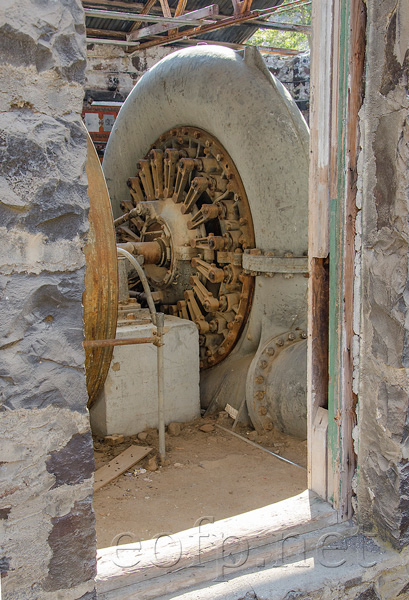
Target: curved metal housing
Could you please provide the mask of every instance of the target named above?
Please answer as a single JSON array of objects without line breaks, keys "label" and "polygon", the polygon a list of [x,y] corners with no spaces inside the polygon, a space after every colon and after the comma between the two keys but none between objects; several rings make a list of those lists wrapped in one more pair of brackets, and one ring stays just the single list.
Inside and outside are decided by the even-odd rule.
[{"label": "curved metal housing", "polygon": [[[230,155],[239,173],[247,195],[254,227],[255,243],[253,254],[274,256],[276,261],[290,257],[305,260],[307,249],[309,131],[304,119],[287,91],[269,72],[256,48],[250,47],[241,53],[219,46],[202,45],[175,52],[161,61],[142,77],[124,103],[112,131],[105,154],[103,166],[115,218],[121,215],[120,204],[130,196],[127,181],[139,159],[146,155],[154,141],[171,128],[183,126],[200,128],[214,136]],[[255,277],[255,291],[251,311],[238,343],[226,359],[201,374],[202,405],[207,407],[217,394],[220,405],[227,402],[236,407],[240,406],[245,396],[247,374],[254,371],[243,367],[243,357],[255,356],[259,347],[271,338],[306,327],[307,303],[307,280],[303,271],[277,269],[270,271],[264,265],[262,273],[252,272]],[[230,397],[233,384],[236,390],[235,397]]]}]

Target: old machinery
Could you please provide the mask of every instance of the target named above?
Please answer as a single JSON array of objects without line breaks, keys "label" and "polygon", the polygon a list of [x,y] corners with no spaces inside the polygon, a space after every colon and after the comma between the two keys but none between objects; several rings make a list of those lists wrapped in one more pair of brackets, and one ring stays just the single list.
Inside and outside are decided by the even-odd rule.
[{"label": "old machinery", "polygon": [[[88,158],[86,167],[90,204],[89,219],[90,225],[88,239],[84,251],[86,261],[85,284],[85,290],[83,298],[84,312],[85,340],[101,340],[114,338],[117,324],[118,302],[118,271],[114,229],[112,221],[112,211],[108,192],[97,153],[89,135],[87,139]],[[85,365],[87,376],[87,389],[89,398],[88,407],[92,406],[98,397],[104,385],[107,375],[112,356],[113,347],[86,348],[86,356]]]},{"label": "old machinery", "polygon": [[[143,257],[146,274],[165,313],[192,320],[199,330],[200,366],[205,369],[217,364],[230,353],[241,334],[249,313],[254,289],[254,278],[243,271],[242,256],[245,249],[254,247],[254,233],[249,205],[239,174],[226,150],[210,134],[198,128],[184,127],[171,130],[160,136],[144,158],[137,163],[136,173],[128,179],[129,199],[120,202],[124,215],[116,220],[117,239],[133,253]],[[139,278],[130,277],[131,289],[141,292]]]},{"label": "old machinery", "polygon": [[[267,429],[275,425],[303,436],[305,432],[305,337],[306,325],[308,129],[298,109],[283,86],[270,75],[257,49],[250,47],[241,53],[213,45],[202,45],[170,54],[143,76],[126,100],[114,125],[105,154],[103,167],[112,203],[118,243],[142,261],[160,311],[193,321],[199,332],[202,407],[222,407],[227,403],[238,408],[246,402],[251,419],[258,429]],[[129,271],[130,294],[143,304],[144,296],[136,272]],[[282,373],[277,395],[269,393]],[[267,348],[279,349],[280,338],[285,346],[273,356]],[[295,418],[300,427],[290,427]]]}]

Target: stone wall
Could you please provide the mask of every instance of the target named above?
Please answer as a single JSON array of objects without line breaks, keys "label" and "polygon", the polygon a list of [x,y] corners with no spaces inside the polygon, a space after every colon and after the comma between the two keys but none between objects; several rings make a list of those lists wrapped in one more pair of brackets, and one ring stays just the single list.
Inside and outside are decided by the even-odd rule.
[{"label": "stone wall", "polygon": [[409,104],[408,86],[409,66],[409,4],[404,0],[387,0],[381,3],[372,0],[367,2],[368,16],[368,35],[365,101],[361,113],[361,143],[363,148],[359,163],[362,192],[362,261],[361,288],[362,292],[359,409],[359,430],[356,434],[359,467],[357,484],[358,516],[363,526],[374,529],[396,546],[401,547],[409,543],[409,437],[408,384],[409,350],[408,321],[409,285],[408,280],[409,230],[408,220],[409,204]]},{"label": "stone wall", "polygon": [[299,55],[291,57],[274,55],[265,55],[264,58],[266,64],[270,71],[280,82],[284,84],[297,104],[308,124],[309,121],[310,91],[310,52],[306,52]]},{"label": "stone wall", "polygon": [[[145,72],[165,56],[178,49],[170,46],[161,46],[140,52],[131,57],[125,53],[122,47],[110,45],[89,44],[87,48],[86,93],[86,100],[92,99],[103,101],[123,101],[140,78]],[[308,123],[310,87],[310,53],[308,52],[297,56],[291,57],[272,55],[265,55],[264,59],[268,68],[287,88],[299,107]]]},{"label": "stone wall", "polygon": [[86,136],[81,120],[85,63],[85,35],[83,11],[80,0],[3,0],[0,9],[0,42],[2,61],[0,68],[0,222],[2,243],[0,247],[0,462],[0,549],[1,593],[3,600],[42,599],[95,599],[94,580],[96,561],[94,516],[92,507],[93,447],[90,433],[84,368],[82,302],[84,286],[84,256],[82,250],[88,231],[88,199],[86,174]]},{"label": "stone wall", "polygon": [[93,44],[88,44],[87,49],[86,92],[86,100],[92,99],[103,101],[123,101],[143,74],[165,56],[176,49],[169,46],[161,46],[140,52],[134,56],[125,53],[123,47],[111,45]]}]

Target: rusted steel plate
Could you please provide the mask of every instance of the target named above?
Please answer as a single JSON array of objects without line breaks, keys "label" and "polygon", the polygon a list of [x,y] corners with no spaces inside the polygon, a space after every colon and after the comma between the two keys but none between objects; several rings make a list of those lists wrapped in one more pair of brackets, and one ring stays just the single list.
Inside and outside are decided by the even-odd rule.
[{"label": "rusted steel plate", "polygon": [[[110,200],[104,177],[96,151],[90,137],[88,135],[88,158],[86,168],[88,183],[88,192],[90,200],[89,222],[90,226],[88,240],[84,250],[86,260],[85,291],[83,296],[85,336],[86,341],[103,340],[115,338],[118,307],[118,275],[117,256],[112,212]],[[88,407],[92,406],[104,384],[112,357],[113,346],[85,347],[86,358],[85,363],[87,382],[87,389],[89,398]]]}]

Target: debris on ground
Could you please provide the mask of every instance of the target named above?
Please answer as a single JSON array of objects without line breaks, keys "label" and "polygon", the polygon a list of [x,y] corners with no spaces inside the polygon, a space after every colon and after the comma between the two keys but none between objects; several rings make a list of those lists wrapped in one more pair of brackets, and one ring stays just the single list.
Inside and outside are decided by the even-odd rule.
[{"label": "debris on ground", "polygon": [[167,430],[168,434],[172,436],[179,436],[181,432],[181,424],[176,422],[173,422],[169,424]]},{"label": "debris on ground", "polygon": [[[181,432],[176,436],[166,433],[166,457],[164,461],[158,461],[158,431],[152,428],[133,436],[125,437],[123,443],[112,446],[99,437],[94,438],[96,468],[107,464],[130,446],[142,447],[148,444],[151,450],[133,469],[128,467],[123,475],[117,477],[93,494],[97,525],[98,548],[110,546],[117,535],[124,532],[133,532],[135,542],[151,538],[164,532],[172,533],[193,527],[203,518],[218,520],[270,504],[295,495],[306,489],[307,485],[305,472],[282,462],[215,427],[216,423],[228,429],[232,429],[232,419],[225,410],[216,415],[209,415],[189,423],[178,423]],[[249,425],[238,423],[235,432],[286,458],[304,466],[306,462],[306,442],[286,435],[277,430],[257,432]],[[209,425],[207,435],[200,428]],[[157,470],[149,470],[156,465]]]},{"label": "debris on ground", "polygon": [[199,430],[206,433],[210,433],[214,431],[215,429],[214,425],[210,424],[206,424],[199,427]]}]

